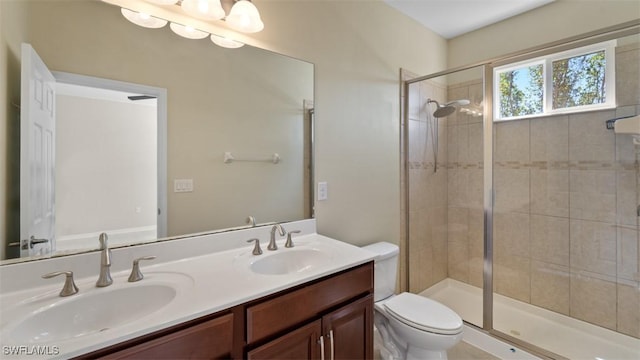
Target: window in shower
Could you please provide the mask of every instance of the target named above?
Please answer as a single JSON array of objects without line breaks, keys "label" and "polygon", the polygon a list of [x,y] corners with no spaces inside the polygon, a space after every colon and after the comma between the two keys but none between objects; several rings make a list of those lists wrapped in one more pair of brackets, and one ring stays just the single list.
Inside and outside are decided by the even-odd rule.
[{"label": "window in shower", "polygon": [[494,75],[496,121],[516,119],[560,113],[569,113],[615,107],[614,58],[615,40],[590,46],[553,54],[526,61],[495,68]]}]

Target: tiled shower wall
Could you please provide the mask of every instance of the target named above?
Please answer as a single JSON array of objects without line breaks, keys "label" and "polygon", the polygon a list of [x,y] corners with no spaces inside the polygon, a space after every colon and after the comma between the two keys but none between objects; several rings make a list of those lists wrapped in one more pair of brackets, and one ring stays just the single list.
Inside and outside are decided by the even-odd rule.
[{"label": "tiled shower wall", "polygon": [[[640,113],[640,46],[636,43],[621,46],[616,50],[617,109],[534,119],[494,123],[494,289],[497,293],[635,337],[640,337],[640,252],[637,210],[640,182],[637,161],[640,151],[629,135],[616,135],[604,125],[606,120]],[[483,149],[482,118],[456,113],[440,121],[440,148],[438,173],[433,174],[430,136],[427,142],[425,103],[428,96],[439,100],[467,99],[478,105],[482,98],[482,81],[476,80],[447,86],[446,91],[435,83],[422,82],[409,87],[409,132],[409,291],[419,292],[448,277],[482,288],[483,236]]]},{"label": "tiled shower wall", "polygon": [[[618,47],[616,54],[617,95],[618,109],[494,123],[494,289],[497,293],[635,337],[640,337],[640,284],[637,205],[638,201],[638,154],[640,147],[634,145],[630,135],[616,135],[604,125],[606,120],[640,113],[640,50],[637,44]],[[448,200],[448,277],[482,287],[482,173],[474,168],[481,167],[482,129],[472,120],[468,125],[452,122],[448,128],[449,159]],[[449,99],[462,98],[466,88],[471,92],[475,84],[449,86]]]},{"label": "tiled shower wall", "polygon": [[[427,104],[427,99],[444,99],[446,95],[446,86],[430,81],[423,81],[410,85],[408,92],[409,99],[408,134],[408,166],[409,202],[408,206],[409,228],[409,252],[408,257],[409,291],[419,292],[446,278],[448,258],[447,241],[447,136],[445,119],[434,119],[431,115],[435,109],[435,104]],[[438,149],[437,168],[434,173],[434,145],[435,125],[438,120]]]},{"label": "tiled shower wall", "polygon": [[[457,111],[447,118],[448,156],[448,261],[448,273],[451,278],[468,283],[477,287],[483,288],[484,215],[483,194],[483,116],[473,116]],[[470,105],[464,108],[482,111],[483,94],[482,79],[449,86],[448,91],[448,97],[450,101],[462,99],[470,100]]]}]

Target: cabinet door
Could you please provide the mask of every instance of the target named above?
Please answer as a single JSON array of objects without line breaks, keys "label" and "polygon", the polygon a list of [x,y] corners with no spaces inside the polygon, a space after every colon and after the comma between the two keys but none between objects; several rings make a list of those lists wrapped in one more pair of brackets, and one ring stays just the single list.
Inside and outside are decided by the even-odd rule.
[{"label": "cabinet door", "polygon": [[270,359],[288,359],[293,360],[316,359],[320,359],[320,347],[319,342],[321,331],[321,321],[317,320],[265,344],[247,353],[247,360]]},{"label": "cabinet door", "polygon": [[126,349],[103,357],[105,359],[227,359],[231,357],[233,338],[233,314],[228,314],[194,326]]},{"label": "cabinet door", "polygon": [[326,358],[331,360],[338,359],[372,359],[373,355],[373,296],[370,295],[353,303],[343,307],[323,317],[323,330],[325,345],[327,352]]}]

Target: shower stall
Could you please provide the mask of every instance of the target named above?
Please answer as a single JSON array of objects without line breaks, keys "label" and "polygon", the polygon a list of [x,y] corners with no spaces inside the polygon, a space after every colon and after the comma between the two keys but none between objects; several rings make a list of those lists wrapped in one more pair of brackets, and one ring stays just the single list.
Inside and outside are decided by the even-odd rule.
[{"label": "shower stall", "polygon": [[[548,358],[595,359],[636,359],[640,357],[640,249],[639,245],[640,177],[639,172],[640,138],[618,134],[607,128],[606,121],[640,115],[640,39],[638,23],[620,26],[479,64],[425,76],[402,72],[403,92],[402,145],[403,227],[404,285],[408,291],[435,299],[456,311],[468,325],[475,327]],[[603,41],[613,41],[615,58],[615,106],[591,111],[554,113],[550,115],[520,117],[503,121],[498,117],[494,73],[495,68]]]}]

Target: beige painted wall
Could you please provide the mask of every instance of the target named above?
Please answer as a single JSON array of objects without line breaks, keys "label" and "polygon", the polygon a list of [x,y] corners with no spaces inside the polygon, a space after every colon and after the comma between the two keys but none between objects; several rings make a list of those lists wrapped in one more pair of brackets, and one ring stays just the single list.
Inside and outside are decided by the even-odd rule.
[{"label": "beige painted wall", "polygon": [[629,21],[640,19],[640,2],[633,0],[606,0],[602,1],[588,0],[557,0],[554,2],[509,19],[457,37],[448,41],[448,67],[451,68],[489,59],[585,33]]},{"label": "beige painted wall", "polygon": [[446,41],[380,1],[263,1],[257,0],[256,4],[260,9],[267,28],[255,38],[265,46],[313,62],[316,66],[315,88],[316,114],[316,181],[328,181],[329,200],[316,203],[318,229],[321,233],[359,245],[380,241],[399,242],[400,227],[399,100],[398,80],[400,66],[422,75],[442,70],[446,67]]}]

